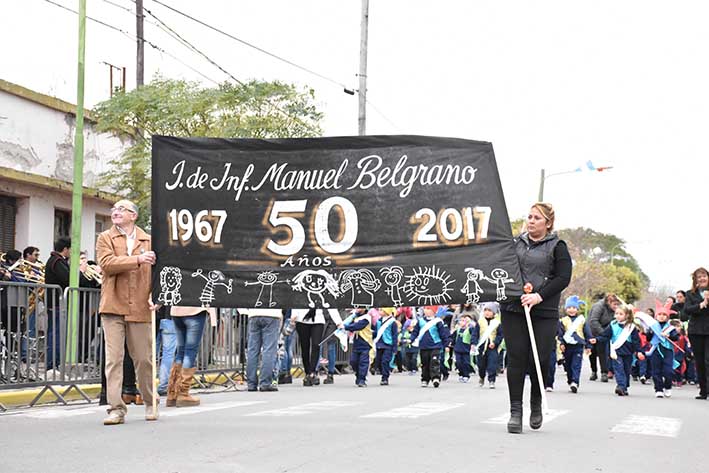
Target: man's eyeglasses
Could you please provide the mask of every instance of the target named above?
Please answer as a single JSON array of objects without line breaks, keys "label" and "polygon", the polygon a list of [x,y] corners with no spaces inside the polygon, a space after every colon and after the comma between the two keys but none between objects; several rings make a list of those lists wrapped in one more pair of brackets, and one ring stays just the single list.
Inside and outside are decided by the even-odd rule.
[{"label": "man's eyeglasses", "polygon": [[110,209],[112,213],[117,211],[123,213],[127,211],[132,213],[136,213],[131,209],[127,208],[123,206],[119,206],[117,207],[113,207]]}]

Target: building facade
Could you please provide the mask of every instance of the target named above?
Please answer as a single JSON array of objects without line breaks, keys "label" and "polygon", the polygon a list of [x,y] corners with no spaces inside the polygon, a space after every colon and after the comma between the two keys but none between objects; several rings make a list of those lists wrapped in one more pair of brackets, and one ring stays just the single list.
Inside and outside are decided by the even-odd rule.
[{"label": "building facade", "polygon": [[[70,237],[73,180],[74,138],[76,123],[76,106],[0,79],[0,253],[14,248],[21,251],[28,246],[39,247],[42,261],[47,259],[56,239],[63,236]],[[118,156],[131,144],[112,135],[95,132],[95,123],[87,110],[84,122],[84,144],[83,191],[80,249],[88,251],[90,258],[94,259],[96,235],[111,226],[110,207],[120,197],[108,189],[99,189],[99,176],[109,168],[111,161]]]}]

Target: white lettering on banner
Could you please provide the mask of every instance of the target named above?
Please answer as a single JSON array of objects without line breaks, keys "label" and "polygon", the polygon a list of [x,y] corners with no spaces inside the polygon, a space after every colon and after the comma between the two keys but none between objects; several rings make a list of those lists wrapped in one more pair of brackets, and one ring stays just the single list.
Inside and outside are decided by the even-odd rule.
[{"label": "white lettering on banner", "polygon": [[251,191],[257,191],[268,182],[272,183],[273,189],[277,191],[290,190],[310,190],[333,189],[340,189],[339,181],[348,164],[348,160],[346,158],[337,170],[333,169],[326,171],[321,169],[313,170],[294,170],[286,171],[288,163],[279,164],[275,163],[271,165],[261,181],[257,184],[251,187]]},{"label": "white lettering on banner", "polygon": [[197,166],[196,170],[188,176],[185,182],[182,182],[185,166],[185,159],[175,165],[172,170],[172,174],[176,175],[176,179],[171,183],[165,183],[165,189],[169,191],[185,187],[189,189],[204,189],[205,182],[209,180],[209,187],[215,191],[224,189],[236,191],[235,200],[239,200],[243,191],[249,190],[246,184],[253,173],[255,168],[254,164],[249,164],[246,168],[242,177],[234,176],[230,176],[231,163],[224,164],[224,172],[220,180],[217,178],[210,178],[209,174],[202,171],[201,166]]},{"label": "white lettering on banner", "polygon": [[[462,212],[456,209],[448,208],[442,210],[438,215],[430,208],[419,209],[411,218],[411,223],[419,222],[419,226],[414,235],[414,242],[436,242],[440,237],[443,242],[456,242],[463,236],[465,245],[470,241],[480,242],[487,239],[492,211],[490,206],[478,206],[473,208],[467,207],[463,208]],[[433,233],[434,229],[437,234]]]},{"label": "white lettering on banner", "polygon": [[[356,208],[348,199],[336,196],[328,198],[318,205],[314,213],[314,223],[313,228],[315,239],[322,250],[331,254],[339,254],[344,253],[350,249],[356,241],[358,232],[358,218]],[[306,210],[308,200],[296,200],[292,201],[274,201],[272,205],[268,220],[274,230],[281,225],[288,228],[289,238],[288,242],[275,242],[272,238],[267,242],[266,248],[276,255],[285,256],[293,255],[301,251],[305,244],[305,230],[301,222],[294,217],[286,216],[279,216],[280,213],[292,213],[300,215]],[[333,241],[328,231],[330,213],[333,208],[338,208],[341,216],[340,222],[342,238],[338,241]]]},{"label": "white lettering on banner", "polygon": [[[242,176],[232,175],[232,163],[224,163],[223,171],[219,176],[213,177],[199,166],[185,178],[186,160],[179,161],[172,169],[173,182],[165,182],[165,189],[171,191],[184,188],[191,189],[203,189],[208,188],[214,191],[230,190],[235,192],[235,201],[239,201],[244,191],[256,192],[270,184],[273,191],[286,191],[301,190],[305,191],[342,189],[341,179],[349,163],[348,159],[343,159],[338,168],[322,169],[289,169],[289,163],[274,163],[270,165],[261,179],[255,185],[246,186],[257,167],[251,162],[244,170]],[[383,158],[377,155],[369,155],[358,160],[357,167],[360,171],[355,181],[347,190],[358,189],[366,190],[375,186],[381,188],[388,187],[401,188],[399,195],[402,199],[408,196],[417,182],[420,186],[446,185],[469,185],[474,181],[478,169],[468,165],[462,166],[457,164],[407,165],[408,155],[401,156],[393,167],[383,166]]]},{"label": "white lettering on banner", "polygon": [[359,160],[357,166],[361,171],[355,183],[348,188],[348,190],[359,188],[365,190],[375,185],[381,188],[388,186],[397,187],[403,187],[399,194],[401,198],[407,198],[417,180],[421,186],[447,184],[461,184],[470,185],[474,180],[477,170],[471,166],[447,165],[439,165],[427,166],[422,164],[406,166],[408,155],[402,155],[393,169],[389,167],[382,167],[382,158],[377,155],[370,155]]},{"label": "white lettering on banner", "polygon": [[[212,242],[216,244],[221,243],[221,237],[224,224],[228,213],[224,210],[204,210],[198,211],[194,218],[189,210],[185,209],[178,210],[173,208],[168,214],[172,240],[175,241],[181,239],[186,242],[190,240],[194,233],[200,242],[205,243]],[[212,228],[212,220],[209,216],[217,218],[216,228]]]}]

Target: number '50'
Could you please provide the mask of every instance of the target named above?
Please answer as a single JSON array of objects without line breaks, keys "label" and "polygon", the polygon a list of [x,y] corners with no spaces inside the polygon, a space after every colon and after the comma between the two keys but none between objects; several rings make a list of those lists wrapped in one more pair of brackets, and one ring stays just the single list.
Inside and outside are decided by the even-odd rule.
[{"label": "number '50'", "polygon": [[[318,246],[324,251],[331,254],[340,254],[349,250],[355,243],[358,232],[358,217],[355,207],[348,199],[341,197],[331,197],[320,203],[315,210],[313,222],[313,235]],[[272,232],[277,232],[280,227],[285,227],[290,235],[289,241],[277,243],[271,238],[267,244],[267,249],[277,255],[286,256],[293,255],[301,251],[305,244],[305,230],[302,223],[294,216],[288,216],[283,214],[295,214],[303,218],[307,205],[307,200],[293,200],[289,201],[274,201],[267,220],[273,228]],[[328,229],[330,215],[333,210],[339,211],[341,215],[340,222],[340,238],[337,242],[332,239]]]}]

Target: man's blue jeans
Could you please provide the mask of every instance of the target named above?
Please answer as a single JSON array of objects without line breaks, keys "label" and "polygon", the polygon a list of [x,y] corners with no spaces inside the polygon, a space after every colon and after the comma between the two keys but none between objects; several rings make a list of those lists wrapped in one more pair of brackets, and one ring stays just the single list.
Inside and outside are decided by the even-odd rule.
[{"label": "man's blue jeans", "polygon": [[175,362],[182,363],[183,369],[193,368],[195,364],[204,326],[207,318],[207,312],[204,311],[197,315],[180,317],[173,317],[176,335],[176,349]]},{"label": "man's blue jeans", "polygon": [[[278,333],[280,328],[281,320],[275,317],[265,317],[257,316],[248,318],[247,376],[247,384],[248,388],[256,388],[259,383],[261,387],[267,387],[271,385],[273,379],[273,375],[277,352]],[[259,355],[261,355],[262,362],[259,376]]]},{"label": "man's blue jeans", "polygon": [[293,356],[293,352],[295,341],[295,333],[292,333],[284,338],[284,355],[280,362],[279,370],[279,374],[286,375],[290,375],[292,366]]},{"label": "man's blue jeans", "polygon": [[156,349],[158,354],[162,351],[159,373],[159,380],[158,393],[162,395],[166,394],[168,383],[170,370],[175,358],[176,346],[177,342],[175,326],[173,320],[169,319],[161,319],[158,331],[156,338]]}]

